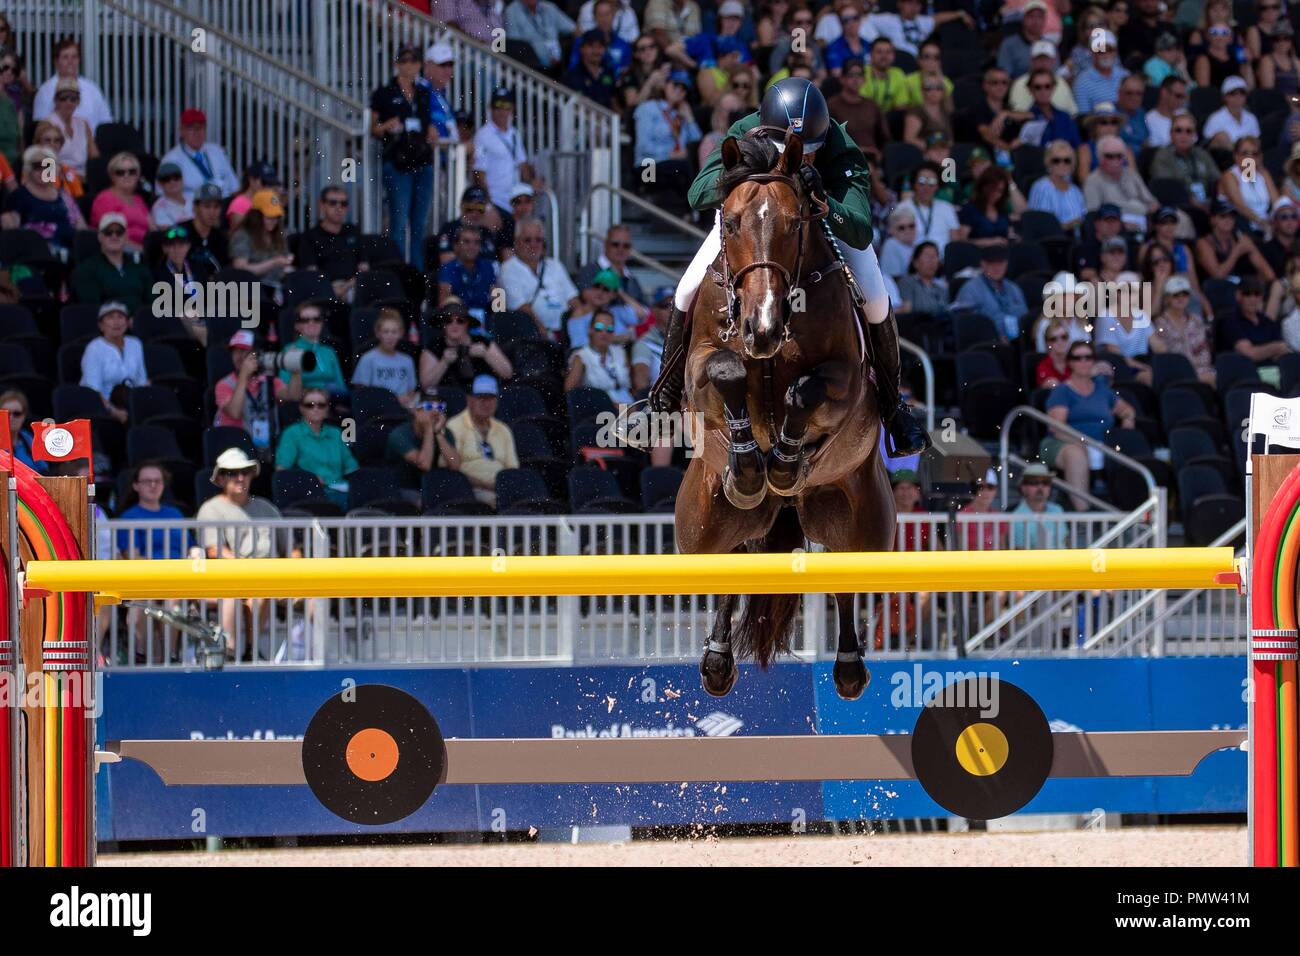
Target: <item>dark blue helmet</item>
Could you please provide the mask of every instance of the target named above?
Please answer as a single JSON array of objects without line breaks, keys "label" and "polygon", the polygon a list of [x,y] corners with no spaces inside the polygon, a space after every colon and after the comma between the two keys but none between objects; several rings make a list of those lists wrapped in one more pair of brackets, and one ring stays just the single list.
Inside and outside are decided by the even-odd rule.
[{"label": "dark blue helmet", "polygon": [[771,86],[764,96],[760,109],[760,121],[762,125],[794,132],[802,141],[805,151],[811,151],[820,148],[825,142],[829,126],[828,108],[822,93],[807,79],[791,77],[779,81]]}]

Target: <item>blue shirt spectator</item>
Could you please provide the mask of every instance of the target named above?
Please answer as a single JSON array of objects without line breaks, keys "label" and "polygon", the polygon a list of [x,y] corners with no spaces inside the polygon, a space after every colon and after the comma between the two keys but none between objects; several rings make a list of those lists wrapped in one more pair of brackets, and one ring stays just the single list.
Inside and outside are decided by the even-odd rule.
[{"label": "blue shirt spectator", "polygon": [[1106,433],[1114,423],[1113,409],[1119,397],[1101,376],[1093,378],[1094,386],[1089,395],[1084,395],[1074,389],[1067,381],[1053,388],[1048,397],[1045,408],[1048,412],[1057,407],[1067,408],[1066,424],[1096,441],[1104,441]]},{"label": "blue shirt spectator", "polygon": [[1008,253],[1006,245],[994,244],[983,247],[981,255],[982,273],[969,280],[962,286],[952,306],[953,310],[972,309],[992,320],[1006,339],[1013,340],[1019,338],[1021,317],[1029,310],[1019,285],[1006,279]]},{"label": "blue shirt spectator", "polygon": [[1077,126],[1073,118],[1061,110],[1053,109],[1051,118],[1046,117],[1038,104],[1034,104],[1030,111],[1035,119],[1046,123],[1040,142],[1044,145],[1058,139],[1066,141],[1072,146],[1077,148],[1081,141]]},{"label": "blue shirt spectator", "polygon": [[474,317],[482,319],[484,314],[491,306],[491,292],[496,280],[496,264],[476,255],[469,266],[459,259],[450,260],[438,269],[438,283],[449,286],[450,294],[458,297]]},{"label": "blue shirt spectator", "polygon": [[[122,520],[157,522],[183,520],[185,516],[177,507],[163,502],[170,477],[165,469],[157,464],[146,462],[138,466],[131,485],[138,501],[119,515]],[[159,559],[184,559],[194,542],[188,531],[180,528],[168,529],[156,527],[150,529],[120,530],[116,536],[115,549],[119,556],[126,558]]]},{"label": "blue shirt spectator", "polygon": [[549,0],[517,0],[506,7],[504,18],[506,33],[511,40],[526,42],[531,46],[543,68],[550,68],[562,55],[560,36],[574,34],[577,24]]},{"label": "blue shirt spectator", "polygon": [[689,79],[676,72],[665,86],[665,98],[649,100],[639,105],[633,113],[636,132],[636,157],[638,162],[648,158],[661,162],[674,158],[686,158],[686,156],[673,157],[674,152],[686,150],[688,144],[699,141],[702,137],[700,129],[684,103]]},{"label": "blue shirt spectator", "polygon": [[1095,62],[1098,56],[1094,56],[1094,65],[1082,73],[1076,78],[1073,89],[1079,114],[1091,113],[1098,104],[1105,102],[1113,104],[1117,102],[1120,85],[1129,72],[1117,64],[1111,66],[1109,76],[1096,69]]}]

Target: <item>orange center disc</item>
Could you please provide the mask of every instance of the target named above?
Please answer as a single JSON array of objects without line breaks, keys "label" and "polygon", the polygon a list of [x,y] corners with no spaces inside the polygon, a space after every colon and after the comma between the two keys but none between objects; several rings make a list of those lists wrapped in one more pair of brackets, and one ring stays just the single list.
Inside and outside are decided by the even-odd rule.
[{"label": "orange center disc", "polygon": [[393,737],[385,731],[377,728],[368,728],[357,732],[348,743],[345,756],[348,767],[357,778],[372,782],[379,781],[388,777],[396,767],[399,759],[399,750]]}]

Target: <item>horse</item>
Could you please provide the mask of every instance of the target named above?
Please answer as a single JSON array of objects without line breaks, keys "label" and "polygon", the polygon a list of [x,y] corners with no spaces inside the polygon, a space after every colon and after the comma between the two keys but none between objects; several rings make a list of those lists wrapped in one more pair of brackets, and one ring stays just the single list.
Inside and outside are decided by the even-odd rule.
[{"label": "horse", "polygon": [[[761,127],[742,138],[728,137],[721,146],[721,249],[693,304],[684,395],[689,415],[702,424],[702,446],[689,464],[674,506],[677,544],[682,553],[795,552],[811,540],[833,551],[886,551],[892,549],[895,525],[894,502],[879,447],[880,417],[851,277],[820,225],[828,204],[806,192],[797,175],[804,151],[797,135],[787,133],[780,151]],[[788,653],[800,595],[748,595],[719,596],[716,616],[700,666],[702,685],[712,696],[726,696],[737,680],[736,659],[752,658],[765,670],[779,654]],[[863,661],[851,594],[837,594],[838,640],[833,676],[838,695],[849,700],[859,698],[871,679]]]}]

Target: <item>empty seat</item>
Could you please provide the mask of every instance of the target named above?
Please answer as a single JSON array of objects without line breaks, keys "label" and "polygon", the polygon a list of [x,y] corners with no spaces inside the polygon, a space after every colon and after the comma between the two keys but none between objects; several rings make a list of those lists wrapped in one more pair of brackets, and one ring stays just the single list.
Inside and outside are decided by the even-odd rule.
[{"label": "empty seat", "polygon": [[642,506],[648,512],[667,511],[673,508],[678,490],[685,474],[681,469],[671,466],[646,467],[639,476]]},{"label": "empty seat", "polygon": [[564,511],[562,504],[551,498],[549,489],[543,476],[537,471],[528,468],[502,469],[497,475],[495,485],[497,500],[497,511],[502,514],[558,514]]},{"label": "empty seat", "polygon": [[593,465],[574,467],[568,478],[571,507],[575,513],[628,513],[636,510],[635,505],[624,497],[614,473]]},{"label": "empty seat", "polygon": [[460,472],[448,469],[434,468],[422,475],[422,501],[426,514],[441,515],[491,515],[491,507],[475,498],[472,486],[468,478]]},{"label": "empty seat", "polygon": [[348,512],[365,507],[396,511],[408,510],[409,506],[402,494],[400,477],[391,468],[370,466],[359,468],[348,475]]},{"label": "empty seat", "polygon": [[297,468],[288,468],[275,471],[272,477],[272,495],[274,504],[281,509],[297,505],[306,501],[324,502],[329,500],[324,488],[317,476],[303,469]]}]

